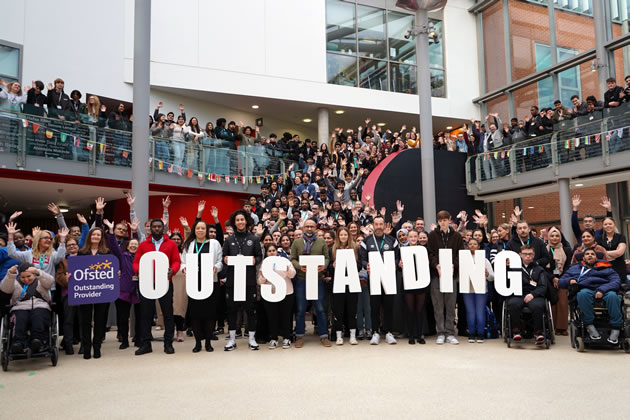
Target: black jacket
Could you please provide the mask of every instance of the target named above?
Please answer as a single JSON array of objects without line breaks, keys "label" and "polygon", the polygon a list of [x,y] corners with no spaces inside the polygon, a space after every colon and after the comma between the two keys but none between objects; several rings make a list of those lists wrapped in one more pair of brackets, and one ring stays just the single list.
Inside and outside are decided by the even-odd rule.
[{"label": "black jacket", "polygon": [[68,105],[68,102],[70,102],[70,98],[68,96],[65,92],[58,93],[54,90],[48,90],[47,95],[47,102],[48,116],[55,117],[60,114],[65,110]]},{"label": "black jacket", "polygon": [[462,237],[458,232],[451,229],[446,233],[442,232],[439,227],[438,227],[429,233],[427,247],[429,257],[431,276],[438,276],[437,268],[436,268],[439,263],[439,249],[444,248],[448,248],[452,250],[452,259],[454,267],[453,276],[458,277],[459,263],[458,259],[459,255],[459,250],[464,249],[464,243]]},{"label": "black jacket", "polygon": [[[262,261],[262,250],[259,238],[250,232],[241,232],[235,231],[233,235],[229,236],[225,241],[223,248],[223,257],[242,255],[255,257],[255,265],[249,265],[246,269],[246,286],[252,286],[256,285],[256,279],[257,267]],[[234,287],[234,267],[229,265],[227,275],[227,283],[229,287]]]},{"label": "black jacket", "polygon": [[545,270],[534,262],[528,266],[522,268],[522,295],[523,297],[530,293],[535,297],[541,297],[545,298],[547,295],[547,289],[549,281]]},{"label": "black jacket", "polygon": [[552,258],[547,250],[544,242],[540,239],[535,237],[530,233],[530,236],[526,242],[522,242],[518,235],[514,235],[506,245],[506,249],[519,253],[522,246],[526,244],[530,244],[534,248],[535,254],[535,262],[542,267],[545,267],[552,262]]},{"label": "black jacket", "polygon": [[366,236],[359,249],[359,255],[362,267],[366,269],[369,263],[368,253],[374,251],[378,251],[382,256],[385,251],[395,251],[395,261],[397,269],[400,261],[400,250],[398,241],[394,237],[385,234],[379,238],[375,234],[373,235]]}]

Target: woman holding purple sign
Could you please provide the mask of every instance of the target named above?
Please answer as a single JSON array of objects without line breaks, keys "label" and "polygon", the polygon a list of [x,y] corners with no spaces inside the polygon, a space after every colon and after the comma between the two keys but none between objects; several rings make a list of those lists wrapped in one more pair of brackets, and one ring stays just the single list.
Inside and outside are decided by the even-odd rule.
[{"label": "woman holding purple sign", "polygon": [[[117,328],[121,342],[119,349],[125,349],[129,347],[129,324],[130,314],[132,306],[135,314],[135,332],[140,331],[139,323],[140,319],[140,315],[137,277],[133,270],[133,262],[139,243],[137,239],[133,239],[129,240],[125,251],[122,250],[118,240],[114,233],[114,224],[106,219],[102,222],[108,227],[109,231],[106,235],[107,244],[112,254],[118,258],[120,270],[120,293],[119,298],[115,301],[117,320]],[[136,232],[139,222],[137,218],[130,224],[132,233]]]},{"label": "woman holding purple sign", "polygon": [[[107,320],[109,307],[109,303],[99,303],[97,304],[89,304],[79,305],[79,314],[81,333],[81,347],[83,351],[83,359],[91,359],[92,347],[94,358],[101,358],[101,345],[105,337]],[[104,233],[101,228],[92,228],[88,234],[86,242],[79,252],[79,255],[101,255],[108,254],[109,250],[106,244]],[[94,330],[92,339],[92,318],[94,318]]]}]

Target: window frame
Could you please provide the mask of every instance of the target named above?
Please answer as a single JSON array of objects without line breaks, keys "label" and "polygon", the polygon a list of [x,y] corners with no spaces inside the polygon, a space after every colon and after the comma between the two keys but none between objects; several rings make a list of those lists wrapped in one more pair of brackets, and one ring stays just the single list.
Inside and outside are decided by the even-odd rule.
[{"label": "window frame", "polygon": [[[0,46],[5,46],[10,48],[17,49],[19,53],[18,64],[18,77],[17,81],[22,83],[23,61],[23,45],[14,43],[0,38]],[[6,80],[8,79],[13,80],[15,77],[1,73],[0,74],[0,78]]]}]

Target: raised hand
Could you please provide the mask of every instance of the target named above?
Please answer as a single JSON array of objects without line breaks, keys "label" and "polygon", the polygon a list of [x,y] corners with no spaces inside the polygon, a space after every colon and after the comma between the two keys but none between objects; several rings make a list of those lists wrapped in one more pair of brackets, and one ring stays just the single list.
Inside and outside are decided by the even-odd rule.
[{"label": "raised hand", "polygon": [[9,225],[5,225],[7,232],[10,238],[12,239],[12,236],[16,233],[20,231],[21,230],[17,228],[17,224],[11,221],[7,224]]},{"label": "raised hand", "polygon": [[404,204],[399,200],[396,201],[397,211],[398,213],[402,214],[404,210]]},{"label": "raised hand", "polygon": [[102,112],[106,112],[107,109],[105,105],[101,105],[100,107],[100,111]]},{"label": "raised hand", "polygon": [[49,203],[47,207],[49,211],[51,211],[55,216],[59,216],[61,213],[61,212],[58,206],[54,203]]},{"label": "raised hand", "polygon": [[183,104],[179,104],[179,109],[181,112],[182,114],[184,111],[184,106]]},{"label": "raised hand", "polygon": [[397,211],[395,211],[391,213],[392,218],[392,222],[395,226],[402,218],[402,214]]},{"label": "raised hand", "polygon": [[581,204],[582,200],[580,195],[574,195],[572,198],[572,205],[573,211],[577,211],[578,208]]},{"label": "raised hand", "polygon": [[263,232],[264,232],[264,228],[263,228],[262,224],[258,224],[255,229],[256,230],[255,233],[257,236],[262,236]]},{"label": "raised hand", "polygon": [[366,201],[369,205],[370,199],[371,201],[371,197],[370,195],[366,195]]},{"label": "raised hand", "polygon": [[59,241],[62,243],[64,243],[66,238],[69,233],[69,229],[66,227],[64,227],[60,229],[58,233],[59,237]]},{"label": "raised hand", "polygon": [[104,219],[103,222],[103,224],[109,228],[110,233],[112,233],[114,228],[114,223],[109,221],[108,219]]},{"label": "raised hand", "polygon": [[134,218],[132,222],[127,224],[132,232],[136,232],[138,227],[140,223],[140,221],[137,217],[135,218]]},{"label": "raised hand", "polygon": [[180,224],[185,228],[189,228],[189,226],[188,222],[186,218],[182,216],[182,217],[179,218]]},{"label": "raised hand", "polygon": [[197,202],[197,215],[201,215],[205,209],[206,208],[206,204],[205,200],[201,200],[198,204]]},{"label": "raised hand", "polygon": [[167,196],[166,198],[162,200],[163,208],[166,209],[170,206],[171,202],[170,196]]},{"label": "raised hand", "polygon": [[385,234],[389,235],[393,232],[392,223],[387,222],[389,223],[386,223],[385,228],[384,230]]},{"label": "raised hand", "polygon": [[40,228],[39,226],[35,226],[34,228],[33,226],[31,233],[33,237],[38,233],[39,233],[41,229]]},{"label": "raised hand", "polygon": [[605,196],[601,198],[600,202],[600,206],[601,206],[607,210],[609,213],[612,209],[612,207],[610,198],[606,196]]},{"label": "raised hand", "polygon": [[514,215],[518,218],[521,216],[523,211],[522,210],[519,206],[516,206],[513,211]]},{"label": "raised hand", "polygon": [[212,216],[214,220],[218,220],[218,208],[216,206],[212,206],[211,209],[211,216]]},{"label": "raised hand", "polygon": [[157,108],[159,109],[163,107],[163,102],[161,101],[160,100],[157,104]]},{"label": "raised hand", "polygon": [[380,211],[380,215],[383,217],[385,217],[386,213],[386,209],[385,207],[381,207]]},{"label": "raised hand", "polygon": [[132,208],[133,210],[135,203],[135,197],[133,197],[130,193],[126,193],[126,200],[131,210]]},{"label": "raised hand", "polygon": [[96,209],[97,213],[102,213],[106,205],[106,202],[104,198],[102,197],[98,197],[95,201],[96,205]]},{"label": "raised hand", "polygon": [[430,231],[432,231],[436,229],[437,227],[438,226],[434,223],[433,222],[430,226]]},{"label": "raised hand", "polygon": [[262,217],[262,221],[266,221],[266,220],[270,219],[271,216],[270,213],[266,212],[264,213],[263,213]]},{"label": "raised hand", "polygon": [[87,224],[87,221],[84,216],[78,213],[76,214],[77,218],[81,225],[86,224]]},{"label": "raised hand", "polygon": [[14,220],[18,217],[24,212],[21,211],[16,211],[10,216],[9,221],[13,221]]}]

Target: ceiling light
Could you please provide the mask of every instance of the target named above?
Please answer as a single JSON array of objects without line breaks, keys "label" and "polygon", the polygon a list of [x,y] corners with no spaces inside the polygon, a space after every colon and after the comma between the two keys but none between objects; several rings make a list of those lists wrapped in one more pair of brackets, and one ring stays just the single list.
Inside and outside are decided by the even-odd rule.
[{"label": "ceiling light", "polygon": [[335,113],[339,115],[344,114],[345,111],[343,110],[336,110]]},{"label": "ceiling light", "polygon": [[68,208],[60,207],[59,209],[61,213],[68,213],[69,211],[69,209]]},{"label": "ceiling light", "polygon": [[376,126],[382,127],[386,125],[386,123],[380,122],[376,124],[378,125]]},{"label": "ceiling light", "polygon": [[312,122],[312,119],[308,118],[306,118],[302,120],[304,121],[302,122],[308,123]]},{"label": "ceiling light", "polygon": [[446,129],[448,130],[450,130],[454,127],[450,126],[447,126]]},{"label": "ceiling light", "polygon": [[528,209],[533,209],[536,207],[532,206],[528,206]]},{"label": "ceiling light", "polygon": [[252,105],[251,107],[254,109],[258,109],[260,107],[257,105]]},{"label": "ceiling light", "polygon": [[585,185],[581,183],[577,183],[579,184],[575,184],[575,187],[582,187]]}]

